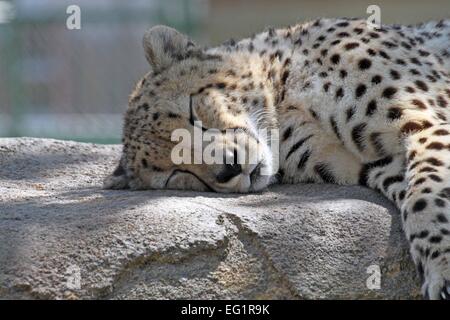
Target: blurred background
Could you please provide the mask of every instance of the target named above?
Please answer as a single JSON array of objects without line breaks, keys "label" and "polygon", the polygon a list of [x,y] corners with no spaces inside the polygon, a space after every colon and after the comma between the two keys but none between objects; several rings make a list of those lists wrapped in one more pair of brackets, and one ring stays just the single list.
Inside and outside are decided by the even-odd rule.
[{"label": "blurred background", "polygon": [[[44,137],[101,143],[120,143],[122,115],[126,108],[128,96],[136,82],[149,69],[141,45],[142,34],[147,28],[156,24],[166,24],[188,34],[200,45],[215,45],[231,37],[237,38],[248,36],[269,26],[282,26],[320,17],[367,17],[366,8],[373,3],[381,7],[381,23],[396,23],[407,24],[450,17],[450,0],[367,1],[361,0],[332,1],[310,0],[297,1],[291,0],[161,0],[19,0],[15,1],[0,1],[0,137],[28,136]],[[68,30],[66,26],[67,15],[66,10],[69,5],[78,5],[81,10],[81,30]]]}]

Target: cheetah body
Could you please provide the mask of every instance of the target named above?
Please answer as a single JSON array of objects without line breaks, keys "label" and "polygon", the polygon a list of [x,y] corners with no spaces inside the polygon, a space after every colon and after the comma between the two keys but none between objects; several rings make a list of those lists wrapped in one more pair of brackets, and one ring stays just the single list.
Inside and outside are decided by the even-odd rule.
[{"label": "cheetah body", "polygon": [[[201,190],[210,189],[221,192],[236,191],[242,192],[262,190],[271,180],[286,183],[314,182],[319,183],[360,184],[379,191],[396,204],[401,213],[406,236],[411,244],[411,254],[422,278],[424,295],[434,298],[450,298],[450,20],[432,22],[417,26],[384,26],[372,29],[365,21],[356,19],[320,19],[282,29],[269,29],[252,37],[237,42],[231,41],[215,48],[199,49],[189,40],[172,29],[157,27],[150,30],[144,39],[144,47],[152,69],[137,86],[130,98],[129,108],[125,117],[123,156],[116,172],[105,180],[106,186],[112,188],[172,188]],[[202,164],[180,167],[174,166],[169,159],[173,143],[169,137],[175,128],[192,126],[192,104],[196,105],[194,115],[210,128],[244,128],[243,132],[258,136],[255,129],[274,128],[279,130],[280,154],[274,155],[266,150],[262,150],[262,166],[269,167],[275,155],[279,161],[279,169],[269,180],[254,176],[255,166],[243,165],[236,173],[219,183],[212,179],[221,175],[221,168]],[[250,151],[261,142],[256,139],[245,147]]]}]

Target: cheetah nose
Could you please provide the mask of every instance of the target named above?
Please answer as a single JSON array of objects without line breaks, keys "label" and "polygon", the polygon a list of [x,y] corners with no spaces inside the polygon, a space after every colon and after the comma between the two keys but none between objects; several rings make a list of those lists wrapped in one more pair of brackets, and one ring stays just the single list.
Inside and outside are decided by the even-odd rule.
[{"label": "cheetah nose", "polygon": [[242,167],[240,164],[234,163],[232,164],[225,164],[223,170],[218,174],[216,178],[219,183],[225,183],[229,181],[236,176],[242,173]]}]

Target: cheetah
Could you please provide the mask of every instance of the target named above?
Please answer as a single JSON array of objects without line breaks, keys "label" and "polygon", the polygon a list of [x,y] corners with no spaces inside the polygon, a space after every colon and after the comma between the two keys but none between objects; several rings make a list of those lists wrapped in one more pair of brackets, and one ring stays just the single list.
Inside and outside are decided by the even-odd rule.
[{"label": "cheetah", "polygon": [[[397,206],[414,263],[423,282],[422,291],[425,298],[450,300],[450,19],[413,26],[383,25],[374,28],[361,19],[318,19],[309,22],[278,29],[272,28],[239,41],[231,40],[216,47],[201,48],[184,35],[166,26],[154,26],[144,34],[143,45],[151,69],[138,83],[130,96],[124,122],[122,156],[116,169],[104,182],[104,187],[114,189],[180,189],[222,192],[254,192],[263,190],[272,183],[331,183],[343,185],[362,185],[380,192]],[[207,164],[203,162],[175,164],[171,160],[171,151],[177,142],[171,139],[172,132],[180,127],[192,132],[199,120],[203,130],[211,128],[218,130],[218,138],[211,142],[236,158],[236,150],[241,148],[258,155],[259,163],[243,163]],[[278,129],[279,153],[274,153],[267,146],[267,140],[259,136],[259,129]],[[235,142],[240,135],[246,137],[244,147]],[[234,129],[235,135],[225,135],[227,129]]]}]

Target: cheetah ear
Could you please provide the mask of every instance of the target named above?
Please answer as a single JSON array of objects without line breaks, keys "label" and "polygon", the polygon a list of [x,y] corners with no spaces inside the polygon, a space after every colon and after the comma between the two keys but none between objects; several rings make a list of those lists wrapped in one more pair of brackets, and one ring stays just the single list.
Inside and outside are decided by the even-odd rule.
[{"label": "cheetah ear", "polygon": [[161,26],[155,26],[146,31],[143,38],[143,45],[145,52],[147,61],[150,63],[154,71],[159,71],[171,65],[174,61],[182,59],[186,57],[189,50],[195,46],[193,42],[188,37],[169,27],[160,25]]}]

